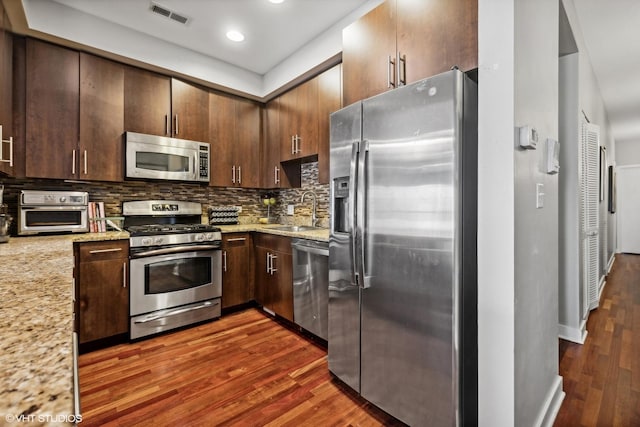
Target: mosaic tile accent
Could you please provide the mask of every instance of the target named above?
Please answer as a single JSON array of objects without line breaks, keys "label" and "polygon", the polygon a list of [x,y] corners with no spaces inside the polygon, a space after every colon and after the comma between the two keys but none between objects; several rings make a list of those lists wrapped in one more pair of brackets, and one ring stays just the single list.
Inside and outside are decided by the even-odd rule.
[{"label": "mosaic tile accent", "polygon": [[[240,206],[242,210],[239,215],[239,223],[244,224],[256,223],[259,217],[267,217],[267,208],[262,203],[262,196],[270,192],[277,200],[277,204],[270,208],[272,222],[280,221],[286,224],[309,224],[311,213],[311,199],[306,199],[304,205],[299,202],[304,191],[311,190],[318,195],[317,215],[320,226],[329,226],[328,210],[329,186],[318,184],[318,163],[314,162],[302,165],[302,185],[301,189],[270,190],[210,187],[205,185],[174,182],[128,181],[120,183],[64,181],[60,180],[3,178],[0,183],[4,185],[4,201],[8,206],[9,214],[17,220],[17,211],[18,195],[21,190],[50,190],[87,191],[90,196],[90,201],[104,202],[107,216],[121,216],[122,202],[127,201],[156,199],[165,200],[181,200],[201,203],[203,208],[203,218],[206,222],[207,206]],[[286,216],[286,204],[295,204],[295,216]],[[11,227],[11,234],[16,235],[17,231],[15,219]]]}]

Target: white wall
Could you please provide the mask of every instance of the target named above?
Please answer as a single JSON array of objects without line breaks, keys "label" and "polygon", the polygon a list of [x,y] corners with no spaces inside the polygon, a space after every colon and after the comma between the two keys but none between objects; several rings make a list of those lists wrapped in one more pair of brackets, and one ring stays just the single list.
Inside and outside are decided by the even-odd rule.
[{"label": "white wall", "polygon": [[621,166],[636,165],[640,164],[640,141],[616,141],[615,148],[615,161],[617,166]]},{"label": "white wall", "polygon": [[[554,418],[562,398],[562,381],[558,374],[558,346],[557,333],[558,311],[558,175],[546,174],[546,150],[544,144],[547,138],[558,139],[558,88],[559,6],[557,0],[515,0],[515,127],[531,125],[538,129],[539,143],[537,150],[514,149],[515,206],[515,426],[529,426],[543,424]],[[536,209],[536,185],[544,185],[544,206]]]},{"label": "white wall", "polygon": [[[558,375],[557,309],[558,305],[558,190],[557,177],[543,172],[544,139],[558,137],[558,3],[554,0],[479,0],[479,229],[478,233],[479,421],[481,426],[513,426],[550,425],[562,400],[561,379]],[[522,150],[515,147],[514,127],[528,124],[538,128],[541,144],[537,150]],[[538,183],[544,184],[545,208],[535,209],[535,190]]]},{"label": "white wall", "polygon": [[515,425],[514,390],[514,234],[514,158],[513,154],[514,92],[514,0],[478,0],[479,58],[478,201],[478,411],[479,425],[487,427],[509,427]]}]

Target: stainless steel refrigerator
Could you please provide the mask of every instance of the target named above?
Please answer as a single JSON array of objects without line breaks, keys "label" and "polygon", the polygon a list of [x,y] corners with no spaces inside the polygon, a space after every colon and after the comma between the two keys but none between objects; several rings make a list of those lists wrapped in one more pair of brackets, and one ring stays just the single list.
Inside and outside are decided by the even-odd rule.
[{"label": "stainless steel refrigerator", "polygon": [[328,359],[331,372],[373,404],[409,425],[449,426],[477,424],[477,287],[476,248],[477,212],[477,85],[466,74],[453,70],[351,105],[331,115],[330,175],[331,179],[331,225],[329,259],[329,322]]}]

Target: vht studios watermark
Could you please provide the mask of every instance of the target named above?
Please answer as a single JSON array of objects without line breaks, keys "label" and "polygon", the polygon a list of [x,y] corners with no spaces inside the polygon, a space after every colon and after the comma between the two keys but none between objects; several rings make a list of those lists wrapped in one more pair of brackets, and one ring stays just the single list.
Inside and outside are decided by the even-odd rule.
[{"label": "vht studios watermark", "polygon": [[82,415],[53,414],[19,414],[21,415],[6,414],[4,418],[6,422],[11,423],[29,422],[50,423],[82,423]]}]

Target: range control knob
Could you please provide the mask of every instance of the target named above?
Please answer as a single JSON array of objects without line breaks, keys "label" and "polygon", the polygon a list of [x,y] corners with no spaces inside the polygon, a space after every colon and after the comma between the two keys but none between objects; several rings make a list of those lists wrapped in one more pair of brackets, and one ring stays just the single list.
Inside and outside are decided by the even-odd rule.
[{"label": "range control knob", "polygon": [[154,238],[154,243],[155,245],[159,245],[163,244],[164,240],[163,237],[158,237]]},{"label": "range control knob", "polygon": [[60,204],[61,203],[65,203],[66,202],[66,198],[65,196],[61,196],[59,199]]},{"label": "range control knob", "polygon": [[140,242],[143,246],[150,246],[152,243],[152,239],[149,237],[144,237],[146,238],[142,238]]},{"label": "range control knob", "polygon": [[206,233],[206,239],[209,240],[213,240],[214,238],[214,234],[212,233]]},{"label": "range control knob", "polygon": [[196,234],[194,238],[195,238],[195,240],[200,242],[205,240],[205,235],[201,233],[197,234]]}]

